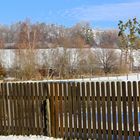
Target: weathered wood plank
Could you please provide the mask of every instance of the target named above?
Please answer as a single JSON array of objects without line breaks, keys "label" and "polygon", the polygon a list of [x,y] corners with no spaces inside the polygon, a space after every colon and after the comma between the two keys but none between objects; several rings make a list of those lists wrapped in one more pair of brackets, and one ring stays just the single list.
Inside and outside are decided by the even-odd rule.
[{"label": "weathered wood plank", "polygon": [[[139,101],[138,100],[139,111],[140,113],[140,81],[138,81],[138,99]],[[139,130],[140,132],[140,127]],[[139,121],[140,121],[140,120],[139,119]]]},{"label": "weathered wood plank", "polygon": [[1,88],[1,83],[0,86],[0,134],[4,133],[3,132],[3,128],[4,130],[3,125],[3,113],[4,115],[3,110],[3,96]]},{"label": "weathered wood plank", "polygon": [[31,114],[33,114],[32,111],[32,104],[31,93],[32,95],[31,90],[31,84],[29,83],[27,83],[27,89],[26,87],[27,91],[26,90],[27,94],[26,92],[28,99],[27,97],[28,103],[28,110],[29,124],[29,130],[30,132],[28,133],[32,132],[33,128],[33,121],[32,117],[35,117]]},{"label": "weathered wood plank", "polygon": [[5,102],[5,98],[4,85],[3,83],[0,84],[1,86],[2,100],[3,100],[2,103],[2,121],[3,125],[2,123],[3,127],[3,134],[7,134],[6,127],[6,111]]},{"label": "weathered wood plank", "polygon": [[107,114],[108,128],[108,140],[112,140],[111,127],[111,103],[110,99],[111,95],[110,90],[110,83],[108,82],[106,83],[106,87],[107,101]]},{"label": "weathered wood plank", "polygon": [[121,99],[121,95],[122,97],[121,92],[121,82],[117,82],[116,87],[117,85],[117,101],[118,115],[118,139],[121,140],[122,140],[122,116],[121,113],[122,115],[122,110],[121,103],[122,105]]},{"label": "weathered wood plank", "polygon": [[59,136],[59,116],[58,112],[59,114],[59,109],[58,96],[58,84],[56,83],[54,83],[55,93],[54,97],[55,95],[55,129],[56,127],[55,135],[57,139]]},{"label": "weathered wood plank", "polygon": [[134,104],[134,124],[135,136],[135,140],[138,140],[139,138],[138,124],[138,107],[137,102],[138,104],[137,97],[137,82],[134,81],[133,84],[133,92],[134,102],[133,100]]},{"label": "weathered wood plank", "polygon": [[81,99],[80,91],[81,93],[80,86],[81,88],[79,81],[77,84],[77,98],[78,108],[77,112],[78,110],[78,129],[79,137],[77,138],[81,139],[82,137],[82,124],[81,111],[81,107],[82,109],[81,105],[82,104],[81,101],[80,97]]},{"label": "weathered wood plank", "polygon": [[82,88],[81,86],[82,90],[82,109],[83,123],[83,139],[86,139],[87,132],[86,131],[86,106],[85,93],[85,84],[83,81],[81,84]]},{"label": "weathered wood plank", "polygon": [[37,90],[38,84],[36,83],[34,83],[34,89],[35,99],[35,103],[36,109],[35,107],[36,121],[36,134],[39,134],[40,130],[39,121],[39,108],[40,110],[39,103],[39,96]]},{"label": "weathered wood plank", "polygon": [[87,100],[87,108],[88,122],[88,138],[92,138],[91,133],[91,107],[90,94],[90,84],[88,81],[86,84]]},{"label": "weathered wood plank", "polygon": [[71,83],[68,83],[68,102],[69,116],[69,135],[71,139],[72,137],[72,90]]},{"label": "weathered wood plank", "polygon": [[107,139],[106,130],[106,110],[105,97],[105,84],[103,81],[101,84],[101,90],[102,104],[102,115],[103,121],[102,119],[103,123],[102,121],[103,125],[103,139],[106,140]]},{"label": "weathered wood plank", "polygon": [[129,134],[130,140],[133,140],[133,123],[132,110],[132,86],[130,81],[129,80],[127,84],[128,96],[128,111],[129,125]]},{"label": "weathered wood plank", "polygon": [[8,95],[9,101],[9,106],[8,106],[10,110],[9,112],[10,114],[10,135],[12,133],[13,135],[14,131],[14,122],[13,118],[14,120],[14,115],[13,104],[14,100],[13,102],[12,96],[13,96],[11,83],[8,84],[9,92],[9,97]]},{"label": "weathered wood plank", "polygon": [[10,117],[9,110],[10,108],[8,106],[8,97],[9,91],[7,87],[7,83],[4,83],[3,86],[3,91],[5,95],[5,111],[6,115],[5,113],[6,117],[6,122],[7,130],[7,134],[11,133],[10,132]]},{"label": "weathered wood plank", "polygon": [[51,111],[50,109],[51,117],[51,131],[52,137],[55,137],[55,112],[54,99],[54,91],[55,93],[54,88],[54,84],[52,83],[50,83],[50,105]]},{"label": "weathered wood plank", "polygon": [[116,140],[117,140],[117,126],[116,123],[117,125],[116,114],[116,107],[115,94],[116,90],[115,92],[115,82],[111,82],[111,86],[112,98],[112,108],[113,122],[113,139]]},{"label": "weathered wood plank", "polygon": [[65,127],[64,138],[67,138],[68,136],[68,114],[67,116],[68,112],[68,102],[67,97],[68,99],[67,92],[67,83],[65,83],[63,84],[63,88],[64,102],[64,115]]},{"label": "weathered wood plank", "polygon": [[39,82],[38,84],[38,88],[39,102],[39,108],[40,106],[39,115],[40,129],[40,134],[42,134],[43,136],[45,127],[44,112],[44,108],[45,110],[44,105],[43,91],[43,83]]},{"label": "weathered wood plank", "polygon": [[128,140],[128,136],[127,129],[128,131],[127,123],[127,119],[128,121],[127,116],[127,110],[126,97],[126,82],[122,82],[122,93],[123,107],[123,118],[124,132],[124,140]]},{"label": "weathered wood plank", "polygon": [[[23,122],[23,116],[22,112],[23,114],[22,101],[22,95],[20,89],[20,84],[18,83],[16,84],[17,90],[17,99],[18,97],[17,102],[17,106],[18,104],[17,109],[18,113],[19,127],[18,125],[19,129],[19,134],[22,134],[22,127],[21,126],[25,127],[24,126],[22,122]],[[21,110],[22,110],[22,111],[21,112]]]},{"label": "weathered wood plank", "polygon": [[73,116],[74,120],[73,119],[74,124],[74,129],[73,138],[77,138],[78,137],[77,132],[78,134],[77,129],[77,110],[78,110],[77,105],[77,101],[76,97],[77,99],[76,85],[73,81],[72,86],[72,99],[73,107],[72,105],[73,114],[74,118]]},{"label": "weathered wood plank", "polygon": [[25,130],[24,131],[27,135],[28,133],[29,122],[29,118],[28,115],[29,117],[28,112],[28,97],[27,93],[28,95],[27,88],[27,84],[25,83],[23,83],[23,90],[24,98],[25,112]]},{"label": "weathered wood plank", "polygon": [[59,83],[59,109],[60,123],[60,137],[63,137],[63,105],[62,92],[62,83]]},{"label": "weathered wood plank", "polygon": [[32,83],[30,83],[30,89],[31,87],[30,92],[30,99],[31,103],[30,101],[31,107],[31,112],[32,116],[31,114],[32,118],[31,116],[32,122],[32,134],[35,134],[36,130],[35,123],[35,111],[36,113],[35,108],[35,104],[34,99],[35,101],[34,96],[35,96],[34,93],[34,84]]},{"label": "weathered wood plank", "polygon": [[19,127],[18,129],[19,124],[18,115],[18,110],[17,106],[18,108],[17,102],[18,98],[17,100],[17,90],[16,83],[14,83],[12,84],[14,96],[13,98],[14,100],[14,115],[15,129],[15,134],[18,134],[19,132]]},{"label": "weathered wood plank", "polygon": [[98,126],[98,139],[102,139],[101,126],[101,108],[102,104],[101,106],[100,95],[100,91],[101,93],[100,88],[100,83],[98,82],[96,82],[96,89],[97,103],[97,112]]},{"label": "weathered wood plank", "polygon": [[92,134],[93,132],[93,139],[97,139],[96,130],[96,107],[97,109],[96,105],[95,94],[95,83],[93,82],[91,82],[91,89],[92,103],[92,119],[93,129]]}]

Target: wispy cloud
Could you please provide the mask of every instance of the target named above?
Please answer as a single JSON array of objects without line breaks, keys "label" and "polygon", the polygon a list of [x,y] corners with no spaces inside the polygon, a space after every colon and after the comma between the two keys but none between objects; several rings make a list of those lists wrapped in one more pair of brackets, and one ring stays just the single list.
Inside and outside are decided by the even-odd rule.
[{"label": "wispy cloud", "polygon": [[117,21],[123,19],[123,20],[126,19],[135,17],[139,18],[140,16],[140,2],[132,2],[130,3],[122,3],[112,4],[96,5],[84,6],[71,9],[66,10],[62,13],[60,14],[64,17],[71,18],[77,20],[96,21]]}]

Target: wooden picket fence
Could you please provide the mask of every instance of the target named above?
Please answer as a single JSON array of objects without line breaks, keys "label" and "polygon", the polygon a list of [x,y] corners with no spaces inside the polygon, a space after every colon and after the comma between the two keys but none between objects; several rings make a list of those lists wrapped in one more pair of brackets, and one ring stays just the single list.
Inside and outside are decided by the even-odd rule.
[{"label": "wooden picket fence", "polygon": [[[0,83],[0,135],[14,134],[31,135],[29,134],[43,135],[47,135],[57,137],[72,139],[76,138],[81,139],[86,139],[90,138],[92,139],[107,140],[105,139],[111,140],[111,139],[115,140],[122,139],[126,140],[136,138],[134,139],[139,139],[140,133],[140,90],[140,81],[135,81],[131,82],[129,81],[125,82],[121,81],[89,82],[65,82],[59,81],[61,82],[47,82],[7,83]],[[48,134],[48,130],[50,131]]]},{"label": "wooden picket fence", "polygon": [[50,93],[51,128],[51,132],[52,136],[56,137],[60,137],[74,139],[74,138],[85,139],[91,138],[92,139],[106,140],[111,140],[111,139],[115,140],[122,139],[126,140],[136,138],[134,139],[138,139],[140,134],[140,113],[139,115],[140,109],[140,82],[85,82],[77,83],[73,82],[65,83],[51,83],[50,86]]},{"label": "wooden picket fence", "polygon": [[44,113],[44,102],[48,96],[47,85],[44,83],[1,83],[0,86],[0,135],[6,135],[10,134],[21,135],[26,135],[35,134],[42,135],[46,133],[46,127]]}]

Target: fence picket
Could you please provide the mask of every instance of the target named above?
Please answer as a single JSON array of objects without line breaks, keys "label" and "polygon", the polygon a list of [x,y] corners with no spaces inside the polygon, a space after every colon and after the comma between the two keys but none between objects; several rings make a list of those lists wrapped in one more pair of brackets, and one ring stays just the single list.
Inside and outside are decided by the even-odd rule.
[{"label": "fence picket", "polygon": [[63,105],[62,92],[62,85],[63,84],[59,83],[59,109],[60,123],[60,137],[63,137]]},{"label": "fence picket", "polygon": [[134,105],[134,122],[135,136],[135,140],[138,140],[139,138],[138,125],[139,124],[138,121],[138,110],[137,101],[138,103],[137,98],[137,82],[134,81],[133,84],[133,95],[134,101],[133,99]]},{"label": "fence picket", "polygon": [[[139,100],[138,104],[139,110],[138,110],[140,113],[140,81],[138,81],[138,100]],[[140,133],[140,129],[139,127],[139,131]],[[139,120],[140,122],[140,119]],[[139,135],[140,135],[140,134],[139,133]]]},{"label": "fence picket", "polygon": [[54,84],[52,83],[50,83],[50,96],[51,100],[50,105],[51,111],[50,109],[51,113],[50,111],[51,115],[51,133],[54,138],[55,136],[55,114],[54,110],[55,112],[54,107],[55,109],[54,104],[54,86],[53,88]]},{"label": "fence picket", "polygon": [[[17,94],[17,106],[18,116],[19,124],[18,128],[19,130],[19,134],[22,134],[22,127],[19,126],[21,126],[25,127],[24,126],[22,122],[23,116],[22,112],[24,112],[20,110],[22,110],[22,97],[20,89],[20,87],[19,83],[16,83],[17,91],[16,90]],[[19,97],[20,97],[20,98],[19,99]],[[22,114],[22,115],[21,116],[21,114]]]},{"label": "fence picket", "polygon": [[46,98],[43,98],[43,92],[42,94],[43,90],[43,83],[39,82],[38,84],[38,88],[39,102],[39,108],[40,106],[39,111],[39,116],[40,128],[41,132],[39,133],[43,135],[44,133],[45,126],[44,113],[44,108],[45,110],[44,103],[44,99]]},{"label": "fence picket", "polygon": [[121,95],[122,97],[121,92],[121,83],[119,82],[117,82],[117,100],[118,114],[118,139],[121,140],[122,140],[122,108],[121,103],[122,105],[121,99]]},{"label": "fence picket", "polygon": [[28,111],[28,107],[27,100],[26,89],[26,85],[27,84],[23,83],[23,88],[22,89],[24,101],[24,113],[25,117],[24,115],[25,119],[24,126],[25,126],[24,133],[27,134],[28,132],[28,113],[27,115]]},{"label": "fence picket", "polygon": [[81,139],[82,137],[82,124],[81,111],[81,107],[82,109],[81,105],[81,101],[80,88],[80,84],[78,81],[77,86],[77,97],[78,111],[77,109],[78,113],[78,131],[79,137],[77,138]]},{"label": "fence picket", "polygon": [[111,86],[112,98],[112,108],[113,122],[113,139],[116,140],[117,140],[117,128],[116,123],[117,125],[116,121],[117,123],[116,116],[116,106],[115,93],[115,82],[111,82]]},{"label": "fence picket", "polygon": [[98,82],[96,82],[96,89],[97,103],[97,112],[98,126],[98,139],[102,139],[101,126],[101,108],[102,104],[101,106],[100,95],[100,91],[101,93],[100,88],[100,83]]},{"label": "fence picket", "polygon": [[69,116],[69,135],[71,139],[72,137],[72,90],[71,83],[68,83],[68,102]]},{"label": "fence picket", "polygon": [[91,138],[92,137],[91,134],[91,106],[90,93],[90,84],[88,81],[86,84],[87,100],[87,111],[88,119],[87,117],[88,121],[88,137]]},{"label": "fence picket", "polygon": [[74,124],[74,128],[73,132],[74,130],[73,137],[74,138],[78,137],[77,136],[77,132],[78,134],[77,129],[77,109],[78,111],[77,106],[77,98],[76,100],[77,96],[76,89],[76,84],[74,83],[72,83],[72,98],[73,104],[72,108],[74,117],[73,116],[74,122],[73,120]]},{"label": "fence picket", "polygon": [[128,127],[127,126],[127,110],[126,97],[126,83],[124,82],[122,82],[122,94],[123,108],[123,119],[124,133],[124,140],[128,140],[128,136],[127,131]]},{"label": "fence picket", "polygon": [[33,97],[32,97],[34,108],[34,134],[37,134],[38,132],[38,121],[37,117],[38,119],[38,113],[37,115],[38,111],[38,107],[37,102],[38,98],[36,94],[36,89],[35,85],[36,87],[35,83],[32,83],[32,89]]},{"label": "fence picket", "polygon": [[106,110],[105,97],[105,84],[103,81],[101,84],[101,90],[102,104],[102,115],[103,121],[102,119],[103,129],[103,139],[106,140],[107,139],[106,136],[107,136],[106,133]]},{"label": "fence picket", "polygon": [[0,84],[2,96],[2,122],[3,130],[3,134],[6,134],[6,126],[5,113],[6,115],[5,110],[5,99],[3,89],[3,84],[2,83]]},{"label": "fence picket", "polygon": [[13,92],[14,96],[13,95],[14,103],[14,115],[15,129],[15,134],[18,134],[19,132],[18,125],[19,127],[18,118],[18,113],[17,106],[18,108],[17,102],[18,98],[17,100],[17,90],[16,83],[14,83],[12,84],[13,88]]},{"label": "fence picket", "polygon": [[13,96],[11,83],[8,83],[9,93],[8,100],[9,98],[9,106],[8,106],[10,110],[9,112],[10,114],[9,118],[10,116],[10,133],[14,133],[14,120],[13,122],[14,117],[13,114],[14,116],[13,105]]},{"label": "fence picket", "polygon": [[68,99],[67,94],[67,83],[64,83],[63,86],[64,102],[64,115],[65,125],[65,129],[63,130],[65,130],[64,134],[64,138],[67,138],[68,136],[68,114],[67,116],[68,112],[68,104],[67,97]]},{"label": "fence picket", "polygon": [[92,103],[92,118],[93,132],[92,130],[93,134],[93,139],[96,139],[97,138],[96,131],[96,107],[95,94],[95,86],[94,82],[91,82],[91,89]]},{"label": "fence picket", "polygon": [[107,115],[108,129],[108,140],[112,140],[111,127],[111,103],[110,96],[111,98],[110,89],[110,83],[108,82],[106,83],[106,87],[107,101],[107,113],[108,111]]},{"label": "fence picket", "polygon": [[127,84],[128,94],[128,109],[129,123],[129,134],[130,140],[133,140],[133,122],[132,109],[132,92],[131,83],[129,80]]},{"label": "fence picket", "polygon": [[58,110],[59,108],[58,104],[59,106],[58,101],[58,84],[56,83],[54,83],[55,99],[55,115],[54,113],[55,119],[55,135],[57,139],[59,136],[59,117],[58,112],[59,114]]},{"label": "fence picket", "polygon": [[87,128],[86,124],[87,126],[86,121],[86,106],[85,93],[85,84],[83,81],[81,84],[82,88],[81,86],[82,92],[82,110],[81,114],[82,112],[83,122],[83,139],[86,139],[87,132],[86,131],[86,126]]},{"label": "fence picket", "polygon": [[3,85],[3,91],[5,95],[5,111],[6,115],[5,113],[6,117],[6,124],[7,134],[11,133],[10,132],[10,121],[9,123],[10,117],[9,110],[10,108],[8,106],[8,100],[9,102],[8,96],[8,92],[7,85],[5,82]]},{"label": "fence picket", "polygon": [[34,85],[32,82],[30,85],[31,90],[30,95],[31,100],[30,98],[31,104],[31,114],[32,118],[31,116],[32,122],[32,134],[35,134],[36,130],[35,123],[35,111],[36,113],[35,108],[35,101],[34,103],[35,99],[34,90]]},{"label": "fence picket", "polygon": [[3,113],[4,115],[3,110],[3,92],[2,94],[1,83],[0,86],[0,131],[2,135],[4,131],[2,130],[4,130],[3,125]]}]

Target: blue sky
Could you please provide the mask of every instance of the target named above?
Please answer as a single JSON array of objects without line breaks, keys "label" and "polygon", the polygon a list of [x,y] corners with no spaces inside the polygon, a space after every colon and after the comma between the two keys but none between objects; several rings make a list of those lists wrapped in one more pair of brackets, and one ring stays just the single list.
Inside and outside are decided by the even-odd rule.
[{"label": "blue sky", "polygon": [[137,19],[140,19],[140,0],[1,0],[0,3],[0,23],[3,24],[7,24],[9,25],[18,21],[22,21],[26,19],[27,18],[31,20],[33,22],[37,22],[53,23],[62,25],[67,26],[71,26],[79,22],[89,22],[93,27],[98,28],[117,28],[117,24],[119,20],[126,20],[130,18],[137,17]]}]

